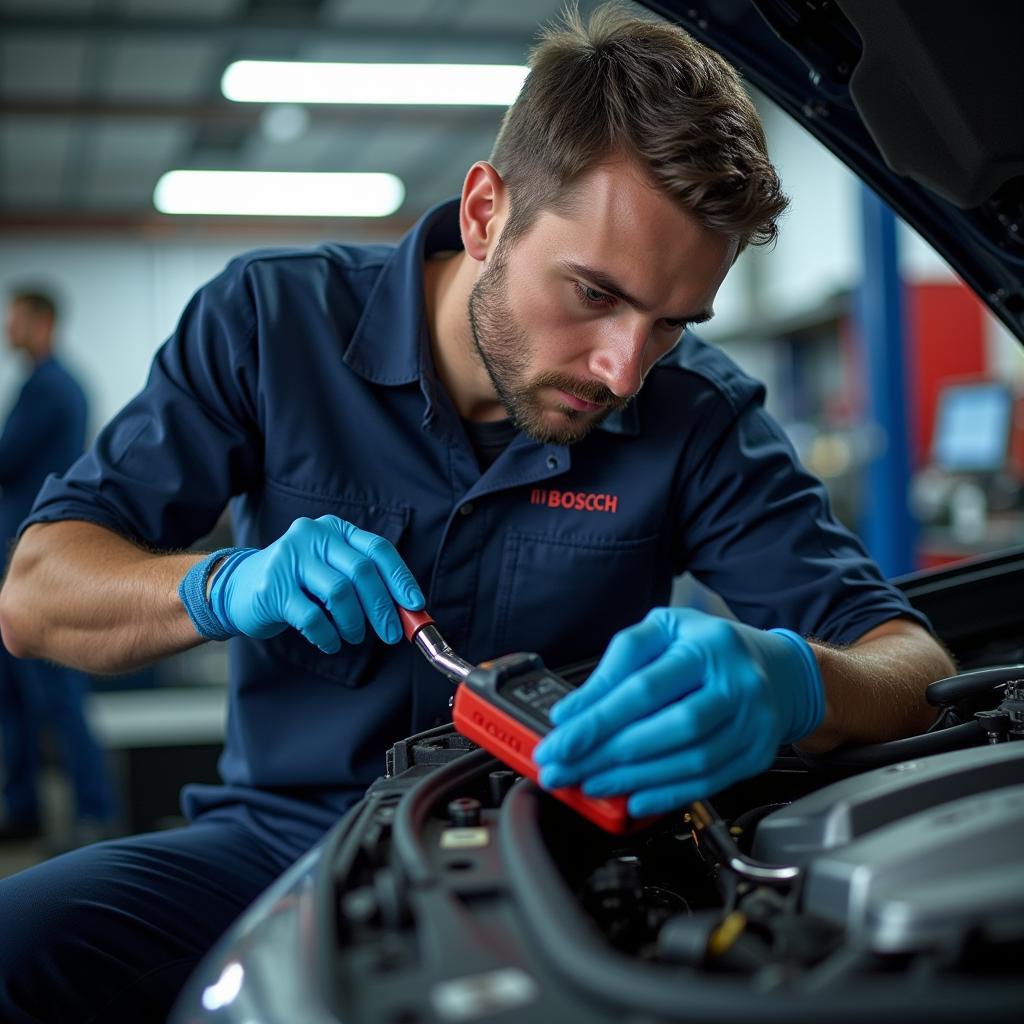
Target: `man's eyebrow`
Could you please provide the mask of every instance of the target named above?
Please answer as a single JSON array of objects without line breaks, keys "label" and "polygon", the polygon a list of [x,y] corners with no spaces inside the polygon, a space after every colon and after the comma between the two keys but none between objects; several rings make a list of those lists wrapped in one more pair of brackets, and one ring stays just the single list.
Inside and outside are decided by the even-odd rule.
[{"label": "man's eyebrow", "polygon": [[[651,312],[651,307],[631,294],[609,275],[603,271],[568,260],[561,260],[561,265],[567,272],[591,282],[598,290],[605,292],[625,302],[640,312],[647,313]],[[713,310],[703,310],[689,315],[669,318],[692,324],[705,323],[715,316]]]}]

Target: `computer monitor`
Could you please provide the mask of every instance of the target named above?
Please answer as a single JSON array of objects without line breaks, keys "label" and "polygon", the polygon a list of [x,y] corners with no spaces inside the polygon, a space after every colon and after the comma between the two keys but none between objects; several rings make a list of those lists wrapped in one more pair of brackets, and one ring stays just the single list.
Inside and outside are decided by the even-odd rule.
[{"label": "computer monitor", "polygon": [[996,473],[1004,468],[1007,457],[1013,418],[1013,394],[1007,385],[997,382],[977,382],[946,386],[939,394],[932,445],[932,464],[950,473]]}]

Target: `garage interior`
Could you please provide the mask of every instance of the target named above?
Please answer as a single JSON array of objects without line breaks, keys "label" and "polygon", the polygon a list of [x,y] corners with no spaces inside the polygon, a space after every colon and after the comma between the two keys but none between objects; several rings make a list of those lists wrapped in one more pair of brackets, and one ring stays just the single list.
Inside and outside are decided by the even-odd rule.
[{"label": "garage interior", "polygon": [[[254,248],[319,242],[394,242],[435,202],[459,192],[466,167],[487,156],[504,108],[498,104],[438,106],[236,102],[222,94],[222,76],[234,60],[522,65],[538,26],[558,16],[556,0],[387,0],[0,0],[0,286],[5,292],[32,282],[59,296],[61,353],[83,384],[89,401],[89,438],[143,385],[150,361],[192,293],[238,253]],[[860,297],[885,242],[870,226],[874,199],[855,176],[764,96],[753,91],[791,206],[773,252],[746,251],[719,294],[716,318],[698,331],[768,386],[768,407],[785,428],[805,464],[825,481],[838,517],[865,538],[895,535],[901,542],[871,550],[888,577],[948,565],[1024,541],[1024,359],[1016,341],[918,235],[894,220],[905,399],[873,419]],[[182,782],[212,779],[223,736],[227,678],[226,645],[196,648],[132,675],[92,678],[87,717],[108,758],[120,805],[119,829],[132,833],[181,823],[176,797]],[[175,170],[385,173],[399,177],[405,196],[395,212],[378,217],[170,214],[157,211],[153,195],[162,174]],[[45,838],[0,848],[0,877],[68,845],[69,795],[52,742],[45,743]],[[896,459],[907,489],[896,497],[897,520],[869,484],[871,468]],[[0,410],[11,406],[27,371],[15,352],[0,351]],[[718,610],[715,596],[685,577],[676,586],[675,602]],[[227,516],[199,550],[231,544],[231,524]]]}]

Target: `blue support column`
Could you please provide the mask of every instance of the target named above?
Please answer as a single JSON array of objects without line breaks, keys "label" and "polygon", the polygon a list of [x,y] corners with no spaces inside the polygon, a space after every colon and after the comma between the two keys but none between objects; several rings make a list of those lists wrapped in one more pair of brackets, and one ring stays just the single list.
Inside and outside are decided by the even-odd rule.
[{"label": "blue support column", "polygon": [[908,492],[911,472],[908,427],[908,404],[903,287],[899,272],[895,216],[871,190],[861,185],[861,214],[863,245],[863,275],[857,297],[855,312],[865,374],[866,411],[873,452],[864,472],[861,534],[868,549],[888,578],[914,569],[916,525],[909,511]]}]

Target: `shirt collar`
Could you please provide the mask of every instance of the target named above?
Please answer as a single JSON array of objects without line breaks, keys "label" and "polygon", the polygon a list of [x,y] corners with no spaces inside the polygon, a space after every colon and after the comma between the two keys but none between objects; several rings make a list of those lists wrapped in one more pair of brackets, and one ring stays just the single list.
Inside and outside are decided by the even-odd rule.
[{"label": "shirt collar", "polygon": [[[419,381],[431,360],[423,360],[423,346],[429,343],[426,329],[423,287],[423,262],[434,253],[463,249],[459,221],[459,201],[457,197],[442,202],[427,211],[394,249],[381,270],[344,355],[345,364],[366,379],[379,385],[396,386]],[[635,399],[625,409],[609,414],[598,429],[614,434],[635,435],[639,432],[639,419]]]},{"label": "shirt collar", "polygon": [[419,381],[421,371],[421,335],[425,336],[425,315],[423,285],[423,263],[432,253],[462,249],[458,217],[459,199],[443,201],[425,213],[391,253],[380,272],[368,298],[362,314],[344,354],[345,363],[361,376],[375,384],[395,386]]}]

